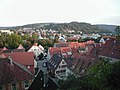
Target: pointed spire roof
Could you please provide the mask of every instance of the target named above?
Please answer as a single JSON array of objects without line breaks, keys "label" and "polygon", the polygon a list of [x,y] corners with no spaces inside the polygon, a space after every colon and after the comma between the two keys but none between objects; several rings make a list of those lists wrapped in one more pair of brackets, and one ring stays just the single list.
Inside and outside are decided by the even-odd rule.
[{"label": "pointed spire roof", "polygon": [[5,51],[3,50],[9,50],[5,47],[1,50]]},{"label": "pointed spire roof", "polygon": [[24,47],[20,44],[17,49],[24,49]]}]

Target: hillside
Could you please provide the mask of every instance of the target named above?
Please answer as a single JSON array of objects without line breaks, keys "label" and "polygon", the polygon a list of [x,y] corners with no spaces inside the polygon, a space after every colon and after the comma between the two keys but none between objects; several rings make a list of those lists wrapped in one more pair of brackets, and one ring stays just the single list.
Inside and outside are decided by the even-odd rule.
[{"label": "hillside", "polygon": [[90,23],[82,23],[76,22],[72,22],[70,23],[55,23],[57,24],[53,23],[49,24],[50,25],[45,25],[44,28],[47,29],[51,29],[60,31],[71,30],[75,30],[77,33],[77,31],[81,31],[85,33],[99,32],[103,32],[108,30],[103,30],[98,28],[97,26],[89,24]]},{"label": "hillside", "polygon": [[7,29],[16,30],[24,28],[28,28],[39,29],[46,29],[50,30],[48,29],[56,30],[60,32],[65,32],[67,30],[74,30],[75,32],[82,31],[84,33],[100,32],[107,32],[107,30],[105,30],[101,28],[100,28],[96,25],[92,25],[89,23],[82,23],[76,22],[73,22],[69,23],[38,23],[25,25],[21,26],[13,27],[1,27],[0,29]]},{"label": "hillside", "polygon": [[97,26],[101,29],[107,30],[111,32],[115,32],[115,29],[117,25],[109,25],[101,24],[97,24],[99,25],[95,25]]}]

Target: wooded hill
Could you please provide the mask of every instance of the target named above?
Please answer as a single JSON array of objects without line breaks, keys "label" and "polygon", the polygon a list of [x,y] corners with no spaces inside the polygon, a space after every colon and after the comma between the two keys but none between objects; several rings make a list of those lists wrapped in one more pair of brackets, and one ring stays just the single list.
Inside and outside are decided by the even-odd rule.
[{"label": "wooded hill", "polygon": [[70,23],[41,23],[29,24],[21,26],[11,27],[0,27],[0,29],[7,29],[16,30],[25,28],[40,29],[46,29],[51,30],[49,29],[56,30],[61,32],[65,32],[67,30],[74,30],[75,32],[82,31],[83,33],[87,33],[100,32],[108,32],[110,31],[103,28],[100,28],[96,25],[92,25],[89,23],[82,23],[76,22],[72,22]]}]

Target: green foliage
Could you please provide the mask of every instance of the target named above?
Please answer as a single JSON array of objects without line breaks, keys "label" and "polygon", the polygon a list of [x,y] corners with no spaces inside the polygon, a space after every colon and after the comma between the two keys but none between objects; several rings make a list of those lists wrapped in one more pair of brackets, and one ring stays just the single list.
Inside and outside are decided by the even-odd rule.
[{"label": "green foliage", "polygon": [[0,45],[0,47],[4,47],[4,46],[8,48],[17,48],[19,44],[23,43],[22,42],[22,38],[18,35],[17,34],[5,35],[4,34],[0,36],[0,42],[1,40]]},{"label": "green foliage", "polygon": [[111,85],[111,88],[116,90],[120,90],[120,61],[115,63],[114,62],[111,73],[108,77],[108,81],[110,87]]},{"label": "green foliage", "polygon": [[116,32],[117,37],[116,35],[116,37],[119,42],[120,42],[120,26],[117,26],[115,30]]},{"label": "green foliage", "polygon": [[41,44],[45,49],[49,49],[48,48],[53,46],[53,42],[51,40],[47,39],[40,39],[42,40],[38,40],[38,44]]},{"label": "green foliage", "polygon": [[120,26],[117,26],[115,29],[117,36],[120,36]]}]

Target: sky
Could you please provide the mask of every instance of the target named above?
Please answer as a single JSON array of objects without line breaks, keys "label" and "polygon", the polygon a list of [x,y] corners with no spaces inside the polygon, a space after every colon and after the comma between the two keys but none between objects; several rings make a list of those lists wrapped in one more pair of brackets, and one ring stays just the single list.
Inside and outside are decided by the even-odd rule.
[{"label": "sky", "polygon": [[35,23],[46,23],[48,22],[63,23],[75,21],[80,22],[84,22],[94,24],[105,24],[120,25],[120,0],[0,0],[0,26],[16,26],[28,24]]}]

